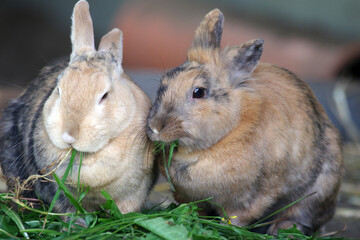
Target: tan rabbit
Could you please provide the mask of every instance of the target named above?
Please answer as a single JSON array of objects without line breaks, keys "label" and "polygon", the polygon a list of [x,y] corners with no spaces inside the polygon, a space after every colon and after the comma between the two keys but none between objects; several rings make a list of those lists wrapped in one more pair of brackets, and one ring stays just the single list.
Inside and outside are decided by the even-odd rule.
[{"label": "tan rabbit", "polygon": [[[312,234],[333,216],[343,168],[342,154],[338,133],[308,86],[289,71],[273,65],[258,62],[263,51],[263,40],[254,40],[241,45],[220,49],[220,43],[224,18],[221,12],[216,9],[207,14],[196,31],[185,63],[178,67],[169,71],[162,77],[156,100],[150,112],[148,120],[148,135],[154,141],[170,142],[178,140],[179,146],[173,156],[169,169],[171,179],[175,188],[175,199],[180,202],[189,202],[213,197],[212,201],[223,207],[228,216],[237,216],[231,221],[238,226],[246,226],[302,197],[315,192],[315,194],[275,216],[283,221],[273,223],[266,231],[275,234],[279,228],[288,228],[295,224],[306,234]],[[205,203],[201,207],[208,212],[224,215],[220,207]]]},{"label": "tan rabbit", "polygon": [[[33,81],[23,95],[16,99],[5,109],[1,123],[1,139],[0,156],[2,169],[7,178],[18,177],[25,180],[31,175],[45,173],[55,168],[59,158],[64,157],[70,148],[84,153],[79,182],[91,189],[82,202],[86,210],[98,209],[100,204],[105,202],[105,198],[101,195],[101,190],[105,190],[112,196],[123,213],[140,210],[154,181],[152,145],[145,132],[146,119],[151,106],[149,99],[141,89],[122,71],[122,32],[118,29],[113,29],[101,39],[98,51],[94,47],[93,27],[88,3],[82,0],[75,5],[72,20],[72,50],[70,62],[44,68],[39,77]],[[51,202],[57,188],[55,183],[38,180],[35,184],[33,192],[27,194],[40,196],[45,203]],[[72,174],[67,181],[69,189],[76,193],[80,157],[78,153]],[[54,209],[59,212],[75,210],[63,194]],[[68,160],[55,171],[59,176],[63,176]]]}]

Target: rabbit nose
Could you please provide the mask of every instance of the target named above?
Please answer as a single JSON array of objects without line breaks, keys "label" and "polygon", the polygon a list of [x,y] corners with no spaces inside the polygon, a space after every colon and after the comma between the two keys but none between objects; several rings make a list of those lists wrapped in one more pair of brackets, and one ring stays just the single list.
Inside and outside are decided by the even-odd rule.
[{"label": "rabbit nose", "polygon": [[157,120],[155,121],[151,121],[149,125],[149,128],[152,132],[153,133],[157,135],[159,134],[163,127],[163,125],[162,121]]},{"label": "rabbit nose", "polygon": [[152,129],[152,128],[150,129],[154,132],[152,133],[159,134],[159,132],[156,128]]},{"label": "rabbit nose", "polygon": [[72,144],[76,141],[75,138],[70,135],[66,132],[64,134],[63,132],[62,139],[63,139],[65,143],[70,144]]}]

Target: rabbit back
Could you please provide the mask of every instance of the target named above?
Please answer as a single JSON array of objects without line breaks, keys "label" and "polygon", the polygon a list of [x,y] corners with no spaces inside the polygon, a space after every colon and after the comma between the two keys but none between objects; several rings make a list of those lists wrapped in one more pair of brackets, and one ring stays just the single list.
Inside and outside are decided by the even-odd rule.
[{"label": "rabbit back", "polygon": [[[52,66],[45,67],[34,81],[32,81],[24,93],[18,98],[13,100],[3,111],[1,122],[1,135],[0,139],[3,144],[0,147],[1,166],[4,174],[10,181],[10,186],[16,183],[10,179],[19,177],[20,182],[27,179],[32,175],[40,174],[43,169],[39,166],[38,155],[40,150],[39,148],[42,144],[37,136],[39,129],[43,129],[43,108],[46,101],[56,86],[56,81],[58,76],[64,69],[67,65],[66,61]],[[42,184],[35,183],[35,187],[29,191],[24,191],[24,196],[31,197],[35,197],[40,194],[46,203],[50,203],[54,195],[57,188],[55,184],[51,182],[45,182]]]}]

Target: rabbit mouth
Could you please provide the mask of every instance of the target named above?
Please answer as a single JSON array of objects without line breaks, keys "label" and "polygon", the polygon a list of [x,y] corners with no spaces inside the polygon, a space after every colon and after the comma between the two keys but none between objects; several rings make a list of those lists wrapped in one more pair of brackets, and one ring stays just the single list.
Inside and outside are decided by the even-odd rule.
[{"label": "rabbit mouth", "polygon": [[178,120],[177,122],[173,122],[170,124],[168,124],[161,129],[160,130],[156,127],[148,125],[148,129],[147,130],[149,138],[153,141],[160,141],[168,143],[172,142],[181,138],[187,136],[187,134],[183,129],[180,122]]},{"label": "rabbit mouth", "polygon": [[79,141],[75,141],[72,143],[67,143],[63,142],[63,144],[59,145],[54,145],[61,149],[69,149],[71,148],[77,151],[77,152],[88,153],[94,153],[98,151],[103,148],[106,144],[102,143],[98,143],[88,144],[83,144]]}]

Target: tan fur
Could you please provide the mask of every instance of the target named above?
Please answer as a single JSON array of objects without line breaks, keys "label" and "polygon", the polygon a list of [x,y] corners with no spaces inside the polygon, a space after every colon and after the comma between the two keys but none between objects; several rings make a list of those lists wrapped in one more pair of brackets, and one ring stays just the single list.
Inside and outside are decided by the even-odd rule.
[{"label": "tan fur", "polygon": [[[8,178],[15,177],[26,178],[39,172],[46,173],[55,168],[57,162],[65,157],[67,152],[72,148],[78,151],[74,163],[72,175],[66,180],[70,189],[76,196],[80,163],[80,152],[84,153],[80,173],[80,184],[91,188],[82,203],[87,211],[99,209],[106,200],[101,193],[103,189],[110,194],[122,212],[139,211],[154,181],[152,144],[145,132],[146,120],[151,104],[147,96],[122,70],[122,32],[118,29],[112,30],[102,38],[98,51],[94,48],[92,23],[88,3],[83,0],[77,3],[74,8],[72,32],[72,51],[69,63],[45,68],[24,94],[12,103],[5,111],[3,122],[4,128],[0,136],[6,143],[0,148],[4,153],[0,153],[2,168]],[[37,181],[34,187],[36,192],[44,202],[50,203],[57,188],[56,184]],[[74,212],[74,207],[62,196],[53,209],[59,212]],[[70,155],[66,160],[55,172],[62,177],[68,164]]]},{"label": "tan fur", "polygon": [[[145,199],[150,186],[152,170],[152,146],[147,140],[143,131],[150,102],[144,93],[126,76],[122,72],[121,64],[122,56],[122,32],[116,28],[103,37],[99,46],[99,53],[104,54],[105,60],[109,52],[111,57],[115,57],[116,62],[96,60],[98,54],[95,49],[87,49],[77,43],[78,38],[82,38],[83,29],[93,25],[88,23],[89,18],[88,8],[84,8],[86,1],[81,1],[75,6],[74,15],[74,24],[73,31],[81,30],[80,33],[74,34],[73,50],[72,59],[68,68],[64,70],[59,79],[58,89],[60,89],[61,95],[56,88],[45,104],[44,111],[44,122],[49,138],[58,148],[67,150],[70,146],[81,152],[85,152],[80,174],[80,183],[91,187],[89,198],[102,198],[100,191],[105,190],[109,192],[117,203],[122,212],[139,211]],[[65,143],[62,137],[65,132],[76,140],[71,144]],[[71,180],[76,186],[77,182],[77,174],[73,174]],[[61,177],[66,167],[62,167],[58,171]],[[100,103],[102,96],[108,91],[108,96]],[[53,146],[48,147],[49,155],[53,150]],[[89,203],[85,204],[96,206],[97,202]],[[85,57],[87,60],[77,60]],[[79,56],[78,49],[82,50]],[[89,41],[84,41],[86,46]]]},{"label": "tan fur", "polygon": [[189,49],[188,54],[187,52],[187,57],[189,61],[194,61],[199,63],[202,64],[209,62],[212,60],[213,60],[214,55],[213,52],[215,50],[209,50],[196,48],[194,49]]},{"label": "tan fur", "polygon": [[[230,221],[237,225],[245,226],[310,193],[317,193],[281,213],[276,218],[286,217],[288,221],[270,226],[267,233],[276,233],[278,229],[296,224],[305,234],[311,234],[318,230],[333,215],[343,168],[341,148],[338,134],[308,86],[287,70],[265,63],[258,63],[262,50],[262,40],[254,40],[244,44],[220,49],[215,45],[210,43],[208,48],[190,48],[188,54],[188,62],[179,67],[176,73],[167,74],[163,77],[159,95],[150,113],[148,121],[148,135],[152,140],[169,142],[179,139],[179,146],[173,157],[169,170],[175,189],[175,198],[180,202],[195,201],[212,197],[212,201],[223,207],[228,216],[238,216]],[[192,91],[198,87],[206,88],[206,95],[202,98],[193,98]],[[217,205],[203,204],[204,210],[210,212],[212,208],[222,215],[222,211]],[[195,34],[195,42],[199,32],[209,31],[202,23]],[[207,21],[208,15],[202,21]]]},{"label": "tan fur", "polygon": [[73,46],[73,52],[71,56],[72,58],[76,54],[81,55],[83,51],[95,48],[94,41],[93,25],[92,22],[91,17],[89,13],[89,4],[84,0],[79,0],[75,6],[74,11],[72,18],[72,26],[71,39]]}]

